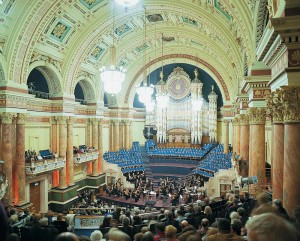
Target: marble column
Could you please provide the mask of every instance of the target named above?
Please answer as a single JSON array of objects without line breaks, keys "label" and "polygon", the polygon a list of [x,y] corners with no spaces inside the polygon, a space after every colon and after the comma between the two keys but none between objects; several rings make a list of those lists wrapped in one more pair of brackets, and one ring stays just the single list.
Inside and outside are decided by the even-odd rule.
[{"label": "marble column", "polygon": [[227,120],[223,120],[223,125],[224,129],[223,136],[224,149],[224,153],[226,153],[226,155],[229,151],[229,121]]},{"label": "marble column", "polygon": [[240,159],[243,160],[243,164],[241,168],[241,176],[246,177],[248,177],[248,173],[249,155],[249,129],[250,131],[249,124],[249,119],[248,115],[244,114],[240,114]]},{"label": "marble column", "polygon": [[[91,142],[91,120],[92,119],[88,118],[86,124],[86,141],[85,145],[88,147],[91,147],[92,143]],[[87,167],[87,175],[91,175],[92,173],[92,162],[88,162],[86,163]]]},{"label": "marble column", "polygon": [[114,151],[118,151],[120,149],[119,142],[119,137],[120,139],[119,133],[119,129],[120,131],[119,126],[120,122],[117,120],[115,120],[114,123],[115,126],[114,131]]},{"label": "marble column", "polygon": [[109,123],[109,151],[114,151],[114,140],[113,142],[114,138],[114,131],[113,133],[114,125],[113,127],[114,123],[113,120],[110,120]]},{"label": "marble column", "polygon": [[239,155],[240,153],[240,134],[239,119],[239,115],[238,115],[233,119],[234,131],[234,139],[233,152]]},{"label": "marble column", "polygon": [[67,168],[67,175],[68,179],[67,181],[67,185],[70,186],[74,185],[74,165],[73,146],[73,127],[74,117],[69,117],[67,120],[67,148],[66,152]]},{"label": "marble column", "polygon": [[[98,147],[98,121],[96,118],[92,120],[92,145],[96,150]],[[92,176],[97,176],[99,175],[98,168],[98,157],[97,159],[93,161],[92,166]]]},{"label": "marble column", "polygon": [[4,161],[4,167],[6,179],[8,180],[8,184],[5,196],[8,200],[10,204],[12,201],[13,195],[12,197],[13,191],[13,176],[12,171],[13,167],[12,162],[13,164],[13,154],[12,145],[13,147],[12,140],[12,131],[13,113],[9,113],[7,112],[1,114],[2,126],[2,157]]},{"label": "marble column", "polygon": [[273,147],[272,162],[271,169],[272,167],[272,198],[274,199],[278,199],[283,200],[283,184],[284,162],[284,127],[283,123],[273,123],[273,134],[272,143]]},{"label": "marble column", "polygon": [[134,121],[130,120],[129,125],[129,130],[128,134],[129,140],[129,145],[128,149],[130,149],[132,147],[133,137],[133,122]]},{"label": "marble column", "polygon": [[102,148],[103,142],[103,120],[101,119],[102,120],[98,120],[98,150],[99,154],[98,159],[98,172],[100,175],[103,171],[103,158],[102,160],[103,153],[103,146]]},{"label": "marble column", "polygon": [[24,156],[25,150],[25,124],[27,116],[26,114],[17,113],[16,138],[16,153],[15,166],[15,170],[16,176],[14,180],[15,194],[15,205],[20,205],[25,204],[26,200],[25,193],[25,189],[23,185],[26,181],[25,176],[26,178],[25,165],[25,160]]},{"label": "marble column", "polygon": [[250,108],[248,112],[249,114],[249,122],[251,126],[250,141],[251,139],[251,158],[253,158],[249,160],[249,176],[257,176],[259,182],[255,185],[251,185],[250,192],[257,194],[261,192],[265,187],[265,133],[265,129],[266,109],[262,107],[258,108]]},{"label": "marble column", "polygon": [[129,142],[130,144],[129,135],[129,127],[130,129],[129,124],[130,123],[127,119],[125,122],[125,147],[128,151],[130,145]]},{"label": "marble column", "polygon": [[[66,123],[67,117],[61,116],[62,117],[58,117],[59,127],[59,157],[64,158],[66,158],[67,140],[67,128]],[[67,162],[66,165],[64,167],[60,169],[59,174],[59,188],[62,189],[66,188],[67,186],[67,175],[66,170]]]},{"label": "marble column", "polygon": [[300,106],[299,101],[300,91],[300,87],[282,87],[281,92],[284,123],[284,151],[283,186],[283,203],[289,215],[292,215],[293,211],[296,206],[300,206],[300,190],[299,186],[300,180],[300,162],[299,164],[300,156],[300,149],[299,145],[300,141]]},{"label": "marble column", "polygon": [[284,122],[283,115],[283,107],[278,105],[282,103],[281,96],[282,92],[278,89],[279,90],[273,91],[271,95],[267,97],[266,102],[268,114],[272,117],[272,136],[271,157],[271,161],[272,195],[272,199],[278,199],[283,200],[283,189],[284,157],[284,127],[283,120]]},{"label": "marble column", "polygon": [[[51,146],[52,152],[58,154],[58,122],[58,117],[52,117],[51,120],[52,123],[51,128]],[[60,171],[56,170],[52,172],[52,188],[60,186],[59,185],[59,172]]]},{"label": "marble column", "polygon": [[124,128],[124,123],[125,122],[121,121],[119,127],[120,127],[120,131],[119,129],[120,133],[119,144],[120,148],[124,148],[125,146],[123,141],[124,137],[124,133],[123,126]]}]

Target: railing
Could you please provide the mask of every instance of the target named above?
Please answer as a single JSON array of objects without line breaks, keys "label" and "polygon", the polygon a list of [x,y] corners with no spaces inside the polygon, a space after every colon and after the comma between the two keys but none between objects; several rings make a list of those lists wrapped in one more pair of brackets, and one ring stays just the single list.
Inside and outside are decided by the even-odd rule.
[{"label": "railing", "polygon": [[82,99],[75,98],[75,102],[78,102],[82,105],[87,105],[87,101]]},{"label": "railing", "polygon": [[29,175],[34,175],[42,173],[60,169],[60,168],[64,167],[66,163],[66,159],[56,159],[52,160],[46,160],[38,162],[31,161],[33,162],[26,164],[25,169],[26,167],[26,174]]},{"label": "railing", "polygon": [[74,155],[74,164],[78,164],[88,162],[93,161],[97,159],[99,155],[99,152],[95,151],[97,152],[90,152],[82,153]]}]

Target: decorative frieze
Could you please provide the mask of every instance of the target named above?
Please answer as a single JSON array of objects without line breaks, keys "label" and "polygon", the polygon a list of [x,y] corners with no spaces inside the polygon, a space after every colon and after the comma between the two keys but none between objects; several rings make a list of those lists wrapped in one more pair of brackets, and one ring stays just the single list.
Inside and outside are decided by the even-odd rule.
[{"label": "decorative frieze", "polygon": [[266,108],[262,107],[253,107],[248,110],[249,120],[250,125],[256,125],[265,124],[266,120]]}]

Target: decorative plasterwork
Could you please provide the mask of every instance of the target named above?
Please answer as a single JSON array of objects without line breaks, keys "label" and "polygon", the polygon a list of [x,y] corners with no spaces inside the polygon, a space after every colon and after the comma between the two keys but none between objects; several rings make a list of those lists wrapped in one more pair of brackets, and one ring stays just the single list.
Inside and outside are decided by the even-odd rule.
[{"label": "decorative plasterwork", "polygon": [[266,120],[266,108],[260,107],[252,107],[254,108],[249,108],[248,111],[249,121],[250,125],[256,125],[265,124]]}]

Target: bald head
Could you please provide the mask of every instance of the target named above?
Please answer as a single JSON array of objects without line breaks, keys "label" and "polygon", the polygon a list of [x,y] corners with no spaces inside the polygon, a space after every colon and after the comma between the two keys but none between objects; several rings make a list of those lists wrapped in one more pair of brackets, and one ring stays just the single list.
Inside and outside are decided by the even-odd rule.
[{"label": "bald head", "polygon": [[73,233],[69,232],[65,232],[60,234],[59,234],[54,241],[79,241],[78,237]]}]

